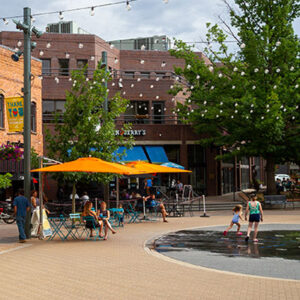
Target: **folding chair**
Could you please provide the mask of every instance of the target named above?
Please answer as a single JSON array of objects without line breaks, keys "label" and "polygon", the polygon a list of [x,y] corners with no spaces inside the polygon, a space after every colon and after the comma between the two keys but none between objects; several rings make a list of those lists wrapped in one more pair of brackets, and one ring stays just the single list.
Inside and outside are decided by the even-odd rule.
[{"label": "folding chair", "polygon": [[[91,228],[87,227],[89,228],[86,227],[87,236],[86,237],[86,241],[88,238],[93,239],[96,241],[97,239],[99,240],[101,239],[100,234],[101,234],[100,230],[100,226],[97,226],[97,224],[95,218],[91,216],[84,216],[83,219],[85,222],[85,227],[88,223],[90,227]],[[90,228],[95,230],[95,236],[93,237],[89,237],[89,230]]]},{"label": "folding chair", "polygon": [[[113,209],[109,209],[110,213],[110,217],[109,222],[111,223],[112,227],[117,227],[124,226],[124,209],[122,208],[111,208]],[[122,217],[123,218],[123,222],[120,221],[122,221]],[[122,223],[122,225],[120,224]]]},{"label": "folding chair", "polygon": [[130,218],[130,219],[128,223],[134,223],[138,221],[139,212],[135,211],[131,204],[132,203],[128,203],[127,211]]}]

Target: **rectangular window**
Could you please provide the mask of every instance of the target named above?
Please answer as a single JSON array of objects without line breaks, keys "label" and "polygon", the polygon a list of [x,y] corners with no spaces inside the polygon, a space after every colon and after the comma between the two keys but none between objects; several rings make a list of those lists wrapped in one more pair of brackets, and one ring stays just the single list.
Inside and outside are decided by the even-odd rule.
[{"label": "rectangular window", "polygon": [[36,104],[35,102],[31,102],[31,130],[32,132],[36,132],[37,128],[36,119]]},{"label": "rectangular window", "polygon": [[88,60],[86,59],[78,59],[77,62],[77,69],[81,69],[87,65],[88,64]]},{"label": "rectangular window", "polygon": [[54,112],[65,112],[65,101],[63,100],[43,100],[43,113],[44,115],[56,113]]},{"label": "rectangular window", "polygon": [[51,59],[42,59],[42,75],[47,76],[51,76]]},{"label": "rectangular window", "polygon": [[129,78],[134,78],[134,72],[125,71],[124,73],[124,77]]},{"label": "rectangular window", "polygon": [[158,102],[153,102],[153,123],[156,124],[160,124],[164,123],[164,102],[160,102],[162,101]]},{"label": "rectangular window", "polygon": [[141,72],[141,77],[146,78],[150,78],[150,72]]},{"label": "rectangular window", "polygon": [[137,124],[144,124],[149,123],[149,102],[145,101],[131,101],[128,108],[127,109],[125,115],[125,119],[128,123],[129,122]]},{"label": "rectangular window", "polygon": [[0,96],[0,128],[4,128],[4,97],[1,93]]},{"label": "rectangular window", "polygon": [[64,113],[65,111],[65,101],[55,101],[55,112]]},{"label": "rectangular window", "polygon": [[69,59],[60,59],[58,60],[59,64],[59,75],[62,76],[69,76]]}]

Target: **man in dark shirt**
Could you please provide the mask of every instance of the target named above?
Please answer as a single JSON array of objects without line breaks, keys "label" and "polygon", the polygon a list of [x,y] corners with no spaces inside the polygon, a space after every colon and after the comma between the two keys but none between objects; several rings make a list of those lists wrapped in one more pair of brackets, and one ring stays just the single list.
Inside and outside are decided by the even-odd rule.
[{"label": "man in dark shirt", "polygon": [[19,241],[20,243],[24,243],[26,241],[25,228],[26,213],[30,210],[30,205],[28,200],[24,195],[24,190],[19,188],[18,195],[14,200],[13,204],[14,208],[14,215],[16,215],[16,220],[19,232]]}]

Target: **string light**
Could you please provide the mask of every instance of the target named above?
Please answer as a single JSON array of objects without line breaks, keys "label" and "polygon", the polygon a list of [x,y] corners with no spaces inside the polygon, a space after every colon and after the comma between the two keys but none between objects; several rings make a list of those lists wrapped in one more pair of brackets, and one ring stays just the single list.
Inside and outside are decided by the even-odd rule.
[{"label": "string light", "polygon": [[211,73],[214,69],[211,65],[209,68],[209,71],[211,71]]},{"label": "string light", "polygon": [[119,80],[118,84],[120,88],[123,88],[123,85]]},{"label": "string light", "polygon": [[222,100],[220,103],[221,107],[223,104]]},{"label": "string light", "polygon": [[213,86],[212,85],[210,89],[213,90],[214,90],[215,87]]},{"label": "string light", "polygon": [[151,90],[154,86],[155,85],[150,85]]},{"label": "string light", "polygon": [[254,71],[256,73],[260,70],[257,68],[255,68]]},{"label": "string light", "polygon": [[296,90],[299,86],[297,83],[295,86]]},{"label": "string light", "polygon": [[198,81],[200,79],[200,75],[197,75],[196,78]]},{"label": "string light", "polygon": [[253,110],[250,110],[251,115],[253,112]]},{"label": "string light", "polygon": [[65,19],[64,18],[62,11],[60,11],[59,14],[59,19],[61,20]]},{"label": "string light", "polygon": [[173,89],[175,87],[172,85],[170,85],[170,89]]},{"label": "string light", "polygon": [[269,70],[267,69],[265,69],[264,73],[267,74],[269,73]]},{"label": "string light", "polygon": [[144,64],[146,62],[143,60],[144,59],[140,60],[140,64]]},{"label": "string light", "polygon": [[294,66],[291,66],[290,71],[294,71]]},{"label": "string light", "polygon": [[72,81],[72,78],[70,76],[69,81]]},{"label": "string light", "polygon": [[118,58],[115,58],[114,61],[115,65],[116,64],[119,62]]},{"label": "string light", "polygon": [[234,67],[233,71],[236,72],[238,71],[238,68],[236,67]]},{"label": "string light", "polygon": [[58,84],[59,83],[59,79],[60,78],[56,77],[54,78],[56,83]]},{"label": "string light", "polygon": [[70,54],[66,52],[65,56],[68,60],[70,56]]},{"label": "string light", "polygon": [[110,49],[114,49],[115,46],[112,44],[110,45]]},{"label": "string light", "polygon": [[237,114],[238,112],[238,110],[233,111]]},{"label": "string light", "polygon": [[22,46],[22,42],[20,40],[17,42],[17,46],[20,47]]},{"label": "string light", "polygon": [[92,16],[96,15],[95,14],[95,10],[94,7],[91,7],[90,14]]},{"label": "string light", "polygon": [[276,45],[278,48],[281,44],[281,42],[279,41],[278,42],[277,40]]},{"label": "string light", "polygon": [[279,116],[277,116],[276,119],[279,120]]},{"label": "string light", "polygon": [[232,114],[231,116],[232,120],[234,117]]},{"label": "string light", "polygon": [[191,65],[189,63],[187,66],[188,71],[190,68],[191,70]]},{"label": "string light", "polygon": [[89,80],[88,76],[86,79],[87,83]]},{"label": "string light", "polygon": [[193,84],[190,88],[192,91],[194,88]]},{"label": "string light", "polygon": [[166,62],[163,61],[161,64],[161,66],[163,69],[166,65]]},{"label": "string light", "polygon": [[244,76],[245,74],[245,72],[243,70],[241,73],[241,76]]},{"label": "string light", "polygon": [[139,97],[143,97],[143,94],[141,93],[140,92]]},{"label": "string light", "polygon": [[140,82],[141,80],[141,78],[137,78],[137,82]]},{"label": "string light", "polygon": [[252,89],[255,90],[256,88],[255,84],[254,86],[253,84]]},{"label": "string light", "polygon": [[254,107],[254,104],[251,104],[250,107]]},{"label": "string light", "polygon": [[7,24],[8,26],[9,22],[7,19],[3,18],[3,21],[6,26]]},{"label": "string light", "polygon": [[273,89],[277,89],[277,85],[275,85],[274,84]]},{"label": "string light", "polygon": [[123,95],[126,95],[126,91],[123,91]]},{"label": "string light", "polygon": [[31,22],[34,23],[35,21],[35,19],[32,15],[31,17]]},{"label": "string light", "polygon": [[143,52],[146,48],[146,46],[144,45],[143,46],[142,44],[141,49]]},{"label": "string light", "polygon": [[157,101],[159,98],[159,96],[156,96]]},{"label": "string light", "polygon": [[280,72],[280,68],[277,68],[276,71],[278,74]]},{"label": "string light", "polygon": [[113,83],[110,85],[115,86],[115,82],[111,82]]},{"label": "string light", "polygon": [[48,50],[51,46],[51,43],[49,42],[47,42],[46,47]]},{"label": "string light", "polygon": [[263,121],[264,117],[264,116],[262,116],[261,118]]},{"label": "string light", "polygon": [[160,79],[158,76],[156,79],[157,83]]},{"label": "string light", "polygon": [[221,72],[218,76],[219,78],[223,78],[221,77],[223,76]]},{"label": "string light", "polygon": [[236,88],[234,84],[232,87],[232,89],[235,89]]},{"label": "string light", "polygon": [[81,43],[78,44],[79,49],[82,49],[83,48],[83,44]]},{"label": "string light", "polygon": [[240,46],[241,49],[244,49],[246,46],[243,42]]},{"label": "string light", "polygon": [[131,84],[131,88],[135,87],[134,86],[134,84]]},{"label": "string light", "polygon": [[173,103],[175,100],[174,96],[171,100]]},{"label": "string light", "polygon": [[91,56],[90,58],[92,62],[93,61],[95,60],[95,56]]},{"label": "string light", "polygon": [[45,55],[44,54],[43,50],[40,50],[39,55],[41,56]]}]

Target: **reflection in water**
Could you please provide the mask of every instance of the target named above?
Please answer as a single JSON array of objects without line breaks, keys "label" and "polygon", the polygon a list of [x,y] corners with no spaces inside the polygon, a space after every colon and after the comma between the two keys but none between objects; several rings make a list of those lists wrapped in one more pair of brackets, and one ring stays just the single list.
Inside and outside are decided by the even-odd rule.
[{"label": "reflection in water", "polygon": [[216,231],[192,230],[183,230],[163,236],[154,242],[154,247],[157,252],[178,251],[208,251],[224,255],[230,257],[235,257],[240,256],[257,258],[264,257],[280,257],[286,259],[300,260],[300,232],[287,230],[283,231],[263,231],[259,232],[259,243],[254,243],[250,240],[247,244],[245,241],[243,236],[238,236],[233,232],[231,232],[224,238],[221,232]]}]

